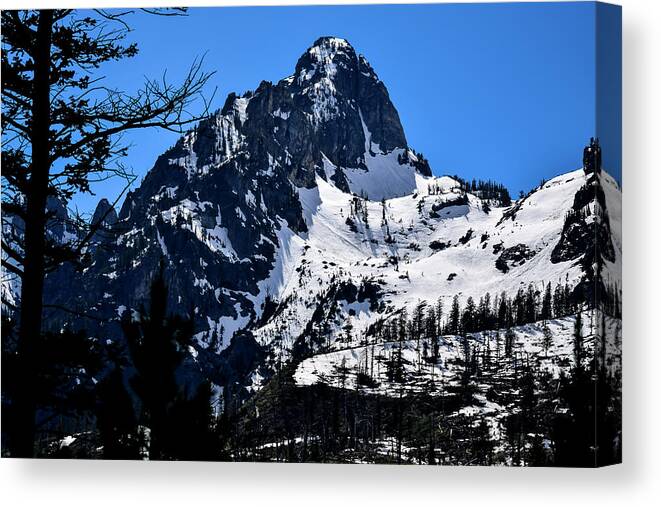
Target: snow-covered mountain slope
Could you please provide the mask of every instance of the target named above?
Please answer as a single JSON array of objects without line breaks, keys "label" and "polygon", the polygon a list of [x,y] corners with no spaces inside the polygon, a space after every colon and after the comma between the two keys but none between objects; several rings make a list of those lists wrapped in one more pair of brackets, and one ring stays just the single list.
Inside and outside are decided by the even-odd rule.
[{"label": "snow-covered mountain slope", "polygon": [[[410,195],[378,202],[361,199],[343,192],[319,178],[313,189],[298,189],[308,232],[299,236],[288,231],[280,234],[278,264],[262,287],[279,305],[278,312],[264,325],[256,329],[255,333],[261,343],[267,344],[277,337],[287,347],[304,332],[316,311],[328,304],[327,297],[333,288],[346,284],[360,287],[369,284],[379,293],[378,302],[344,300],[337,316],[337,335],[348,320],[353,327],[353,335],[357,344],[366,329],[378,319],[405,308],[411,311],[421,301],[433,305],[440,296],[448,309],[454,296],[458,295],[462,304],[471,296],[476,299],[489,292],[493,297],[503,292],[511,296],[532,283],[541,293],[547,283],[576,285],[584,275],[581,266],[573,260],[551,263],[551,254],[559,240],[566,215],[572,206],[576,192],[587,183],[582,169],[554,178],[511,207],[485,209],[483,200],[460,189],[460,183],[450,177],[432,178],[417,176],[416,191]],[[603,178],[607,186],[617,193],[617,188],[609,178]],[[468,202],[444,207],[447,203],[456,202],[463,195]]]}]

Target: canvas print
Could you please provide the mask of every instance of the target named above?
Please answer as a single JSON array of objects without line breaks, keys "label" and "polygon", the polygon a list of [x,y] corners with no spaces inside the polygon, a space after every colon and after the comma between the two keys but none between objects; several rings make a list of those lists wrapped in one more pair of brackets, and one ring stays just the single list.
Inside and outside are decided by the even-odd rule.
[{"label": "canvas print", "polygon": [[43,458],[596,467],[622,461],[621,9],[615,5],[583,3],[535,3],[2,11],[2,456]]}]

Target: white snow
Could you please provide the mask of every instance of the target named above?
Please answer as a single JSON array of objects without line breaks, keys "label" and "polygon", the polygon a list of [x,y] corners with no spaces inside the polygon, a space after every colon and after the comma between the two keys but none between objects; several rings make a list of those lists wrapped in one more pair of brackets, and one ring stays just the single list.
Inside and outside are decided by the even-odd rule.
[{"label": "white snow", "polygon": [[[360,200],[368,211],[366,225],[362,216],[350,216],[353,196],[340,191],[333,184],[318,176],[315,188],[298,190],[308,233],[297,235],[283,225],[279,232],[276,263],[268,279],[260,283],[260,294],[254,301],[260,305],[267,293],[285,308],[264,327],[254,330],[258,340],[266,345],[276,339],[282,342],[283,352],[302,333],[322,298],[333,284],[346,280],[358,285],[364,280],[380,281],[387,292],[384,296],[385,308],[382,313],[369,311],[367,306],[340,305],[339,323],[351,319],[354,341],[348,346],[357,346],[366,328],[376,320],[403,308],[411,311],[420,302],[434,303],[440,296],[447,311],[456,293],[462,305],[470,295],[477,300],[488,291],[493,297],[503,292],[511,296],[531,283],[542,291],[546,283],[576,283],[582,275],[581,268],[573,262],[551,263],[550,257],[562,230],[565,215],[572,205],[575,192],[587,181],[581,169],[553,179],[524,200],[514,219],[503,219],[504,208],[493,208],[489,214],[482,211],[482,201],[469,193],[469,204],[440,209],[434,219],[431,206],[456,199],[460,194],[457,182],[450,177],[430,178],[419,177],[413,194],[385,200],[385,211],[381,202]],[[495,267],[494,246],[502,243],[502,249],[524,244],[536,255],[504,274]],[[445,250],[436,251],[429,246],[434,241],[450,244]],[[333,342],[342,334],[341,325],[332,325]],[[472,238],[464,244],[459,241],[471,228],[473,232]],[[429,185],[440,188],[440,195],[428,195]],[[393,255],[399,257],[398,267],[388,260]],[[355,232],[345,223],[348,217],[354,222]],[[350,317],[350,309],[357,315]]]},{"label": "white snow", "polygon": [[398,158],[405,153],[405,149],[396,149],[387,153],[382,152],[380,146],[372,141],[372,136],[363,119],[362,111],[359,111],[365,142],[365,148],[364,163],[367,169],[359,168],[348,168],[344,171],[352,193],[367,195],[369,199],[374,200],[389,199],[410,194],[417,188],[416,171],[414,167],[408,164],[400,164]]},{"label": "white snow", "polygon": [[161,248],[162,253],[167,259],[168,255],[168,251],[166,246],[164,240],[160,234],[160,233],[157,229],[157,239]]},{"label": "white snow", "polygon": [[236,98],[234,103],[233,108],[237,116],[242,124],[246,121],[247,117],[247,107],[250,99],[243,97]]},{"label": "white snow", "polygon": [[287,120],[289,117],[290,113],[289,111],[285,112],[281,111],[279,107],[278,109],[277,109],[273,112],[273,116],[278,117],[284,120]]}]

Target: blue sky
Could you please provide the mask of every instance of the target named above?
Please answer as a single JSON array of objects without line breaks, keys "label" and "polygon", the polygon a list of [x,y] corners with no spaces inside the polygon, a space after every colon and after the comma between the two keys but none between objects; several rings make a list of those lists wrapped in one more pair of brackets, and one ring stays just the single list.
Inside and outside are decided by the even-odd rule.
[{"label": "blue sky", "polygon": [[[374,6],[191,8],[187,17],[167,18],[138,14],[133,17],[131,39],[137,42],[141,51],[137,57],[104,67],[107,84],[129,91],[137,90],[144,76],[158,77],[166,70],[171,80],[181,79],[194,57],[206,54],[206,69],[216,71],[207,91],[217,88],[213,109],[221,107],[228,92],[255,89],[261,80],[276,81],[292,73],[298,57],[322,34],[347,38],[359,53],[364,54],[388,89],[401,118],[410,146],[426,155],[435,174],[458,174],[467,178],[493,178],[507,185],[513,194],[530,189],[546,178],[581,167],[582,148],[596,131],[595,118],[595,3],[510,4],[458,4]],[[176,141],[177,134],[149,129],[125,137],[134,145],[126,162],[141,177],[152,167],[156,157]],[[616,128],[608,130],[609,146],[604,146],[604,167],[619,177],[621,149]],[[107,182],[95,188],[97,197],[78,197],[75,202],[82,210],[91,210],[100,197],[115,198],[121,187],[120,182]],[[608,60],[599,70],[603,75],[610,64]]]}]

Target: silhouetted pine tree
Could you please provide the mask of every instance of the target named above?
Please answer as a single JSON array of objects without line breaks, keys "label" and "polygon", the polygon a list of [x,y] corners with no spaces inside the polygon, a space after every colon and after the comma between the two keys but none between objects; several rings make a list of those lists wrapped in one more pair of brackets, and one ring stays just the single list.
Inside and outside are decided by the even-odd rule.
[{"label": "silhouetted pine tree", "polygon": [[177,458],[171,454],[172,442],[170,441],[169,420],[172,410],[180,395],[180,389],[176,377],[176,372],[184,359],[193,336],[193,322],[189,319],[167,313],[168,290],[164,278],[164,264],[162,260],[159,270],[151,285],[150,292],[149,311],[141,309],[139,319],[132,319],[126,311],[122,320],[122,326],[128,345],[132,361],[137,373],[130,381],[142,403],[143,417],[150,430],[149,445],[149,458],[153,460]]},{"label": "silhouetted pine tree", "polygon": [[573,341],[573,346],[574,362],[575,368],[580,368],[583,355],[583,345],[582,322],[582,317],[580,311],[576,316],[574,324]]},{"label": "silhouetted pine tree", "polygon": [[[2,69],[3,191],[2,196],[3,254],[12,259],[12,263],[3,262],[3,267],[21,278],[20,317],[17,342],[19,367],[14,382],[21,387],[14,392],[9,423],[3,430],[9,437],[12,457],[30,457],[34,455],[35,430],[38,392],[34,390],[34,378],[40,374],[35,368],[38,342],[43,331],[44,283],[47,274],[65,263],[79,264],[87,247],[104,220],[97,221],[79,240],[64,244],[54,242],[46,229],[52,214],[46,210],[48,199],[54,197],[65,203],[75,194],[90,192],[90,183],[118,176],[132,182],[122,165],[113,163],[124,156],[128,148],[120,140],[125,131],[151,127],[183,131],[183,126],[197,121],[206,115],[205,107],[199,116],[190,114],[191,99],[200,93],[211,75],[201,71],[200,62],[195,62],[181,85],[175,86],[163,79],[146,80],[141,90],[132,96],[116,88],[96,85],[103,77],[98,70],[108,64],[137,55],[137,45],[124,40],[130,31],[129,16],[133,11],[85,11],[77,9],[2,10]],[[19,217],[23,223],[22,232],[6,237],[5,225],[12,217]],[[79,218],[79,224],[89,227],[88,223]]]},{"label": "silhouetted pine tree", "polygon": [[542,302],[541,312],[540,315],[541,319],[546,320],[552,318],[552,298],[551,285],[549,281],[546,286]]},{"label": "silhouetted pine tree", "polygon": [[460,311],[459,300],[456,294],[453,299],[447,327],[446,333],[451,334],[456,334],[459,332],[460,320]]},{"label": "silhouetted pine tree", "polygon": [[116,363],[112,370],[98,385],[98,402],[96,411],[97,423],[103,449],[103,459],[140,459],[140,447],[144,444],[141,433],[138,428],[136,413],[133,401],[124,384],[124,370]]},{"label": "silhouetted pine tree", "polygon": [[504,351],[506,357],[511,357],[513,349],[515,338],[515,334],[511,328],[508,328],[505,333],[505,338]]}]

